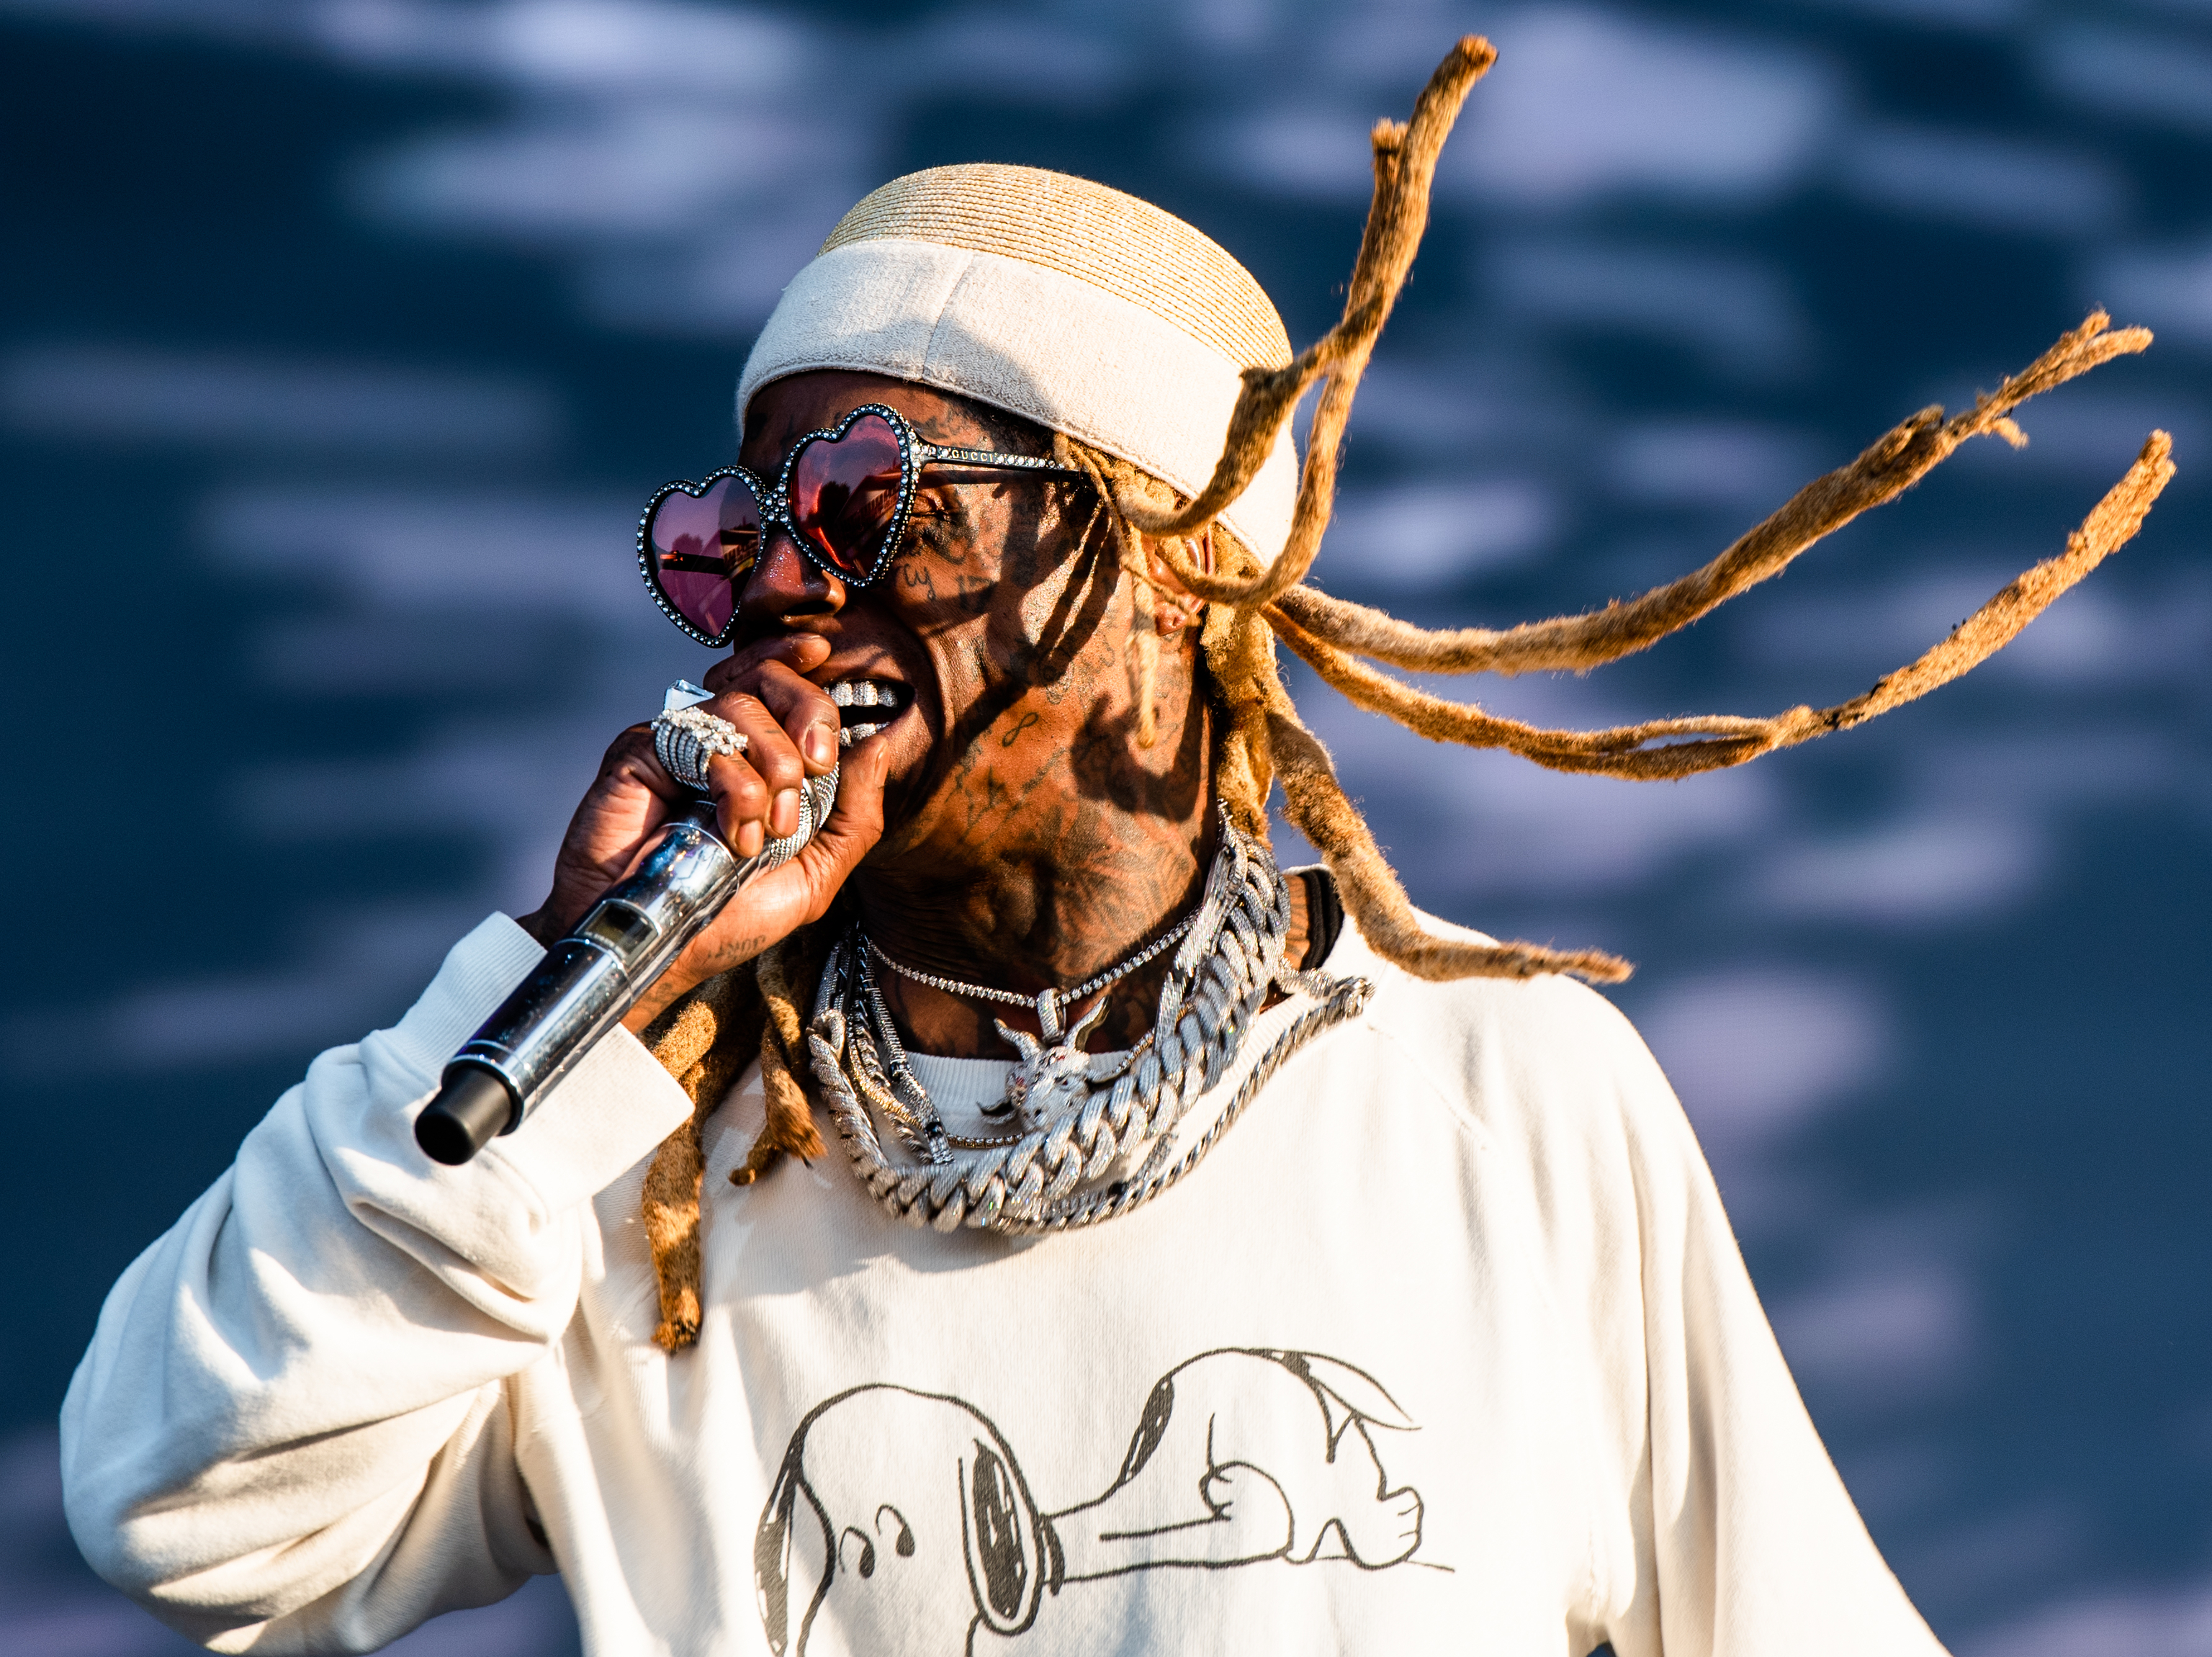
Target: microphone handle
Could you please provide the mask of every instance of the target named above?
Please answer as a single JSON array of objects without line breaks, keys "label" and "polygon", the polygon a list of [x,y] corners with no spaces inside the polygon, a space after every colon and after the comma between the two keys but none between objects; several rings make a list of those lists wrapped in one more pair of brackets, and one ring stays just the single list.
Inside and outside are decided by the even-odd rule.
[{"label": "microphone handle", "polygon": [[416,1141],[434,1161],[453,1167],[469,1161],[495,1136],[513,1131],[601,1037],[619,1022],[666,967],[747,881],[795,856],[827,817],[836,794],[835,770],[803,789],[799,829],[749,859],[738,859],[716,833],[714,804],[703,797],[676,813],[638,871],[607,892],[571,933],[560,939],[444,1068],[440,1092],[416,1118]]}]

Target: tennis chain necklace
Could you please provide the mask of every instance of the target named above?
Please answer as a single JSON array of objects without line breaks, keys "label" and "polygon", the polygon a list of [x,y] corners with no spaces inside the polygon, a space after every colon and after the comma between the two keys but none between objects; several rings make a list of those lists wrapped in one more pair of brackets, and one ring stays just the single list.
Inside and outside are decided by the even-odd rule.
[{"label": "tennis chain necklace", "polygon": [[[1194,910],[1150,944],[1117,965],[1107,968],[1074,989],[1064,991],[1048,988],[1034,997],[1015,992],[945,978],[902,965],[885,953],[872,939],[861,935],[867,951],[884,966],[909,980],[948,993],[1015,1005],[1034,1004],[1045,1039],[1055,1040],[1061,1037],[1060,1012],[1065,1006],[1107,987],[1152,959],[1188,931],[1198,913]],[[1001,1020],[994,1020],[1010,1041],[1018,1033],[1009,1029]],[[1080,1040],[1071,1031],[1069,1040]]]},{"label": "tennis chain necklace", "polygon": [[[857,1177],[884,1208],[900,1220],[945,1231],[965,1226],[1014,1236],[1081,1228],[1128,1213],[1176,1185],[1199,1164],[1281,1063],[1323,1030],[1359,1014],[1372,992],[1368,981],[1297,971],[1283,960],[1291,911],[1290,886],[1261,841],[1239,832],[1224,816],[1222,840],[1199,909],[1140,951],[1071,990],[1048,990],[1035,997],[922,973],[890,959],[857,925],[833,948],[817,994],[808,1036],[811,1062]],[[913,1071],[874,975],[872,960],[934,989],[1036,1009],[1043,1039],[997,1025],[1020,1057],[996,1113],[1012,1117],[1014,1132],[994,1139],[952,1135]],[[1064,1031],[1061,1010],[1153,959],[1180,938],[1151,1033],[1128,1051],[1091,1056],[1080,1045],[1106,1009],[1103,996]],[[1179,1158],[1171,1156],[1174,1129],[1200,1097],[1227,1071],[1271,990],[1279,988],[1312,1002],[1277,1038],[1210,1126]],[[899,1158],[886,1149],[879,1123],[904,1147]]]}]

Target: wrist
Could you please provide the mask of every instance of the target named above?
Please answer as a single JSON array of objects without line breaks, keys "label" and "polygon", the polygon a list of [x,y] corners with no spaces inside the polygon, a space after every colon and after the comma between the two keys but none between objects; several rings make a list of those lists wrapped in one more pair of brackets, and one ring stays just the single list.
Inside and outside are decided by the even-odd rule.
[{"label": "wrist", "polygon": [[623,1016],[621,1025],[635,1035],[640,1035],[664,1012],[693,986],[693,982],[681,978],[672,970],[655,981]]}]

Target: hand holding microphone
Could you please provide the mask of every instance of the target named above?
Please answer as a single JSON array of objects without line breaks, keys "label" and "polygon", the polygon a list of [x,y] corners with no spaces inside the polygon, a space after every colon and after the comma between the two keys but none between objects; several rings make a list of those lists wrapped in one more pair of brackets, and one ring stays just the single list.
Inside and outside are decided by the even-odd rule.
[{"label": "hand holding microphone", "polygon": [[[667,698],[679,730],[641,726],[618,738],[568,830],[547,905],[523,923],[549,944],[547,955],[447,1067],[441,1092],[416,1118],[417,1142],[437,1161],[463,1163],[500,1132],[510,1131],[615,1022],[640,1031],[685,990],[751,958],[799,925],[817,917],[881,832],[881,795],[887,758],[880,744],[863,744],[838,777],[839,706],[799,674],[828,657],[823,640],[801,635],[755,647],[761,659],[716,679],[746,682],[750,694],[714,697],[680,682]],[[706,720],[674,711],[689,704],[716,716]],[[685,785],[704,778],[713,798]]]}]

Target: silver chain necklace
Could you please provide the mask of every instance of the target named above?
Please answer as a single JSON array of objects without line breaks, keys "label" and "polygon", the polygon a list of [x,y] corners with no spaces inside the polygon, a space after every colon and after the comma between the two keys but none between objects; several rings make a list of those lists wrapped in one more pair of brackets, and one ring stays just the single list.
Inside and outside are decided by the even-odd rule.
[{"label": "silver chain necklace", "polygon": [[1064,991],[1048,988],[1034,996],[944,978],[902,965],[888,955],[872,938],[860,933],[860,941],[878,962],[907,979],[946,993],[1019,1006],[1034,1005],[1046,1041],[1058,1041],[1062,1035],[1061,1010],[1069,1004],[1106,988],[1155,958],[1188,932],[1200,911],[1194,910],[1157,939],[1122,961],[1096,974],[1074,989]]},{"label": "silver chain necklace", "polygon": [[[1103,996],[1068,1030],[1038,1038],[998,1026],[1020,1055],[1000,1108],[1015,1116],[1018,1131],[1000,1139],[974,1139],[951,1135],[913,1070],[873,975],[870,957],[884,958],[856,925],[832,950],[817,990],[807,1039],[812,1067],[857,1177],[886,1211],[908,1222],[948,1231],[963,1226],[1016,1236],[1090,1226],[1133,1210],[1176,1184],[1196,1167],[1280,1063],[1318,1033],[1363,1010],[1372,990],[1367,981],[1295,970],[1282,959],[1291,913],[1290,886],[1261,841],[1241,833],[1224,818],[1223,838],[1200,909],[1184,924],[1152,1032],[1127,1051],[1087,1055],[1080,1043],[1106,1008]],[[1310,996],[1316,1003],[1291,1021],[1261,1057],[1224,1109],[1180,1158],[1172,1156],[1173,1130],[1200,1096],[1228,1071],[1252,1022],[1274,988]],[[1030,1005],[1033,998],[946,980],[936,986]],[[1166,947],[1173,935],[1109,972],[1117,978]],[[894,1161],[877,1128],[880,1119],[909,1154]]]}]

